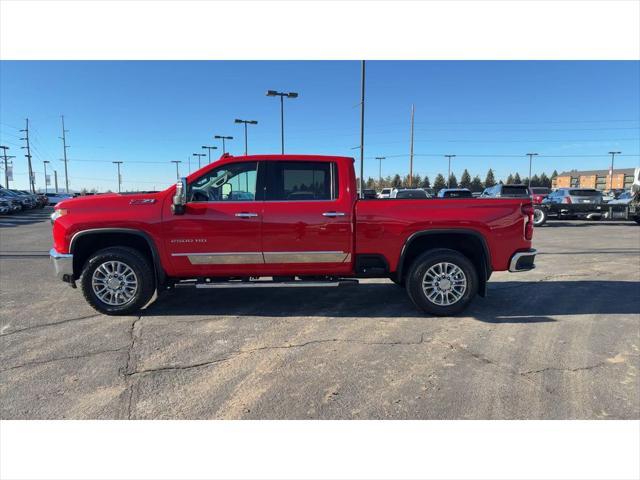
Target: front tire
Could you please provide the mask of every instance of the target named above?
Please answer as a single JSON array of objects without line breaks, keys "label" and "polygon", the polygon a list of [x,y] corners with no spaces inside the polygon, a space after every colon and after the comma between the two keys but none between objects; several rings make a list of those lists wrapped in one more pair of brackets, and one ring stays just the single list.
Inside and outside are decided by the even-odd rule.
[{"label": "front tire", "polygon": [[155,290],[155,283],[153,271],[149,261],[137,250],[127,247],[109,247],[93,254],[85,263],[80,280],[82,292],[86,300],[93,308],[101,313],[109,315],[126,315],[136,312],[148,303]]},{"label": "front tire", "polygon": [[465,309],[477,293],[479,284],[478,276],[475,267],[469,259],[458,251],[447,249],[435,249],[424,253],[414,261],[406,278],[406,286],[409,297],[418,308],[427,313],[438,316],[450,316],[459,313]]}]

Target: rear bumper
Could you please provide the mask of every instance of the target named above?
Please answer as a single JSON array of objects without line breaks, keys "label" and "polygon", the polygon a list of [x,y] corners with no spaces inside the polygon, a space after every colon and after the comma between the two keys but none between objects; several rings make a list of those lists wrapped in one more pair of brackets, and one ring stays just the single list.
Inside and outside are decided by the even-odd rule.
[{"label": "rear bumper", "polygon": [[530,250],[515,253],[512,257],[509,264],[509,272],[516,272],[532,270],[535,266],[534,262],[537,251],[534,249],[528,249]]},{"label": "rear bumper", "polygon": [[53,264],[56,277],[64,281],[69,282],[73,282],[73,254],[65,254],[57,252],[56,250],[52,248],[49,253]]}]

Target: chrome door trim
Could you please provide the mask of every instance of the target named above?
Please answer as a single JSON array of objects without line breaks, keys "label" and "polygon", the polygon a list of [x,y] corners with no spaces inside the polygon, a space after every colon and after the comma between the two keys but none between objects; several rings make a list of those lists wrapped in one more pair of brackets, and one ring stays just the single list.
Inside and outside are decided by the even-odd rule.
[{"label": "chrome door trim", "polygon": [[350,261],[351,256],[350,253],[339,251],[299,251],[297,252],[263,252],[264,260],[266,264],[279,264],[302,263],[342,263]]},{"label": "chrome door trim", "polygon": [[331,212],[326,212],[322,213],[323,216],[328,217],[344,217],[346,214],[343,212],[329,211]]},{"label": "chrome door trim", "polygon": [[223,265],[246,264],[264,264],[264,259],[261,252],[212,252],[210,253],[173,253],[172,257],[187,257],[190,263],[194,265]]}]

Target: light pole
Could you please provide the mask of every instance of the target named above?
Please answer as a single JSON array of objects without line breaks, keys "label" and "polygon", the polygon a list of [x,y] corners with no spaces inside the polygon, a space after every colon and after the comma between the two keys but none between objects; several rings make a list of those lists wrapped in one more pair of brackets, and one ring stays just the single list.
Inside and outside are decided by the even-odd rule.
[{"label": "light pole", "polygon": [[247,120],[235,119],[234,123],[239,124],[244,124],[244,129],[245,147],[244,156],[248,155],[248,145],[247,128],[247,124],[256,125],[259,123],[255,120]]},{"label": "light pole", "polygon": [[379,181],[380,187],[382,184],[382,179],[381,170],[382,160],[384,160],[387,158],[383,156],[379,156],[381,157],[375,157],[375,159],[379,161]]},{"label": "light pole", "polygon": [[214,139],[221,139],[222,141],[223,151],[223,155],[226,154],[225,140],[233,140],[234,137],[230,136],[224,136],[216,135],[215,134]]},{"label": "light pole", "polygon": [[4,187],[8,189],[9,187],[9,179],[8,160],[11,158],[15,158],[15,156],[7,156],[7,150],[11,149],[7,146],[0,146],[0,147],[3,151],[3,155],[5,172],[5,183]]},{"label": "light pole", "polygon": [[124,162],[122,161],[113,161],[112,163],[117,165],[117,175],[118,189],[118,193],[121,193],[121,180],[120,165]]},{"label": "light pole", "polygon": [[201,157],[207,156],[205,155],[207,154],[199,153],[193,153],[193,156],[198,157],[198,169],[202,168],[201,167]]},{"label": "light pole", "polygon": [[178,181],[180,180],[179,169],[179,165],[181,162],[182,161],[174,160],[170,162],[176,164],[176,177]]},{"label": "light pole", "polygon": [[456,157],[456,155],[445,155],[445,156],[448,160],[448,171],[447,184],[447,188],[450,188],[451,168],[451,159]]},{"label": "light pole", "polygon": [[202,146],[202,149],[207,149],[208,151],[208,159],[209,165],[211,162],[211,150],[214,150],[218,148],[215,146]]},{"label": "light pole", "polygon": [[533,156],[538,156],[538,153],[528,153],[526,154],[529,158],[529,170],[528,185],[529,189],[531,185],[532,167],[532,160]]},{"label": "light pole", "polygon": [[47,169],[47,165],[48,163],[49,165],[50,161],[44,160],[43,162],[44,166],[44,170],[45,188],[45,194],[48,193],[47,184],[48,186]]},{"label": "light pole", "polygon": [[611,157],[610,176],[610,186],[609,190],[612,190],[613,177],[613,173],[614,161],[615,155],[618,155],[622,153],[619,151],[616,152],[612,151],[608,153],[612,156]]},{"label": "light pole", "polygon": [[280,92],[273,90],[268,90],[266,95],[271,97],[280,96],[281,124],[281,153],[284,154],[284,101],[283,101],[285,97],[290,98],[296,98],[300,95],[295,92]]}]

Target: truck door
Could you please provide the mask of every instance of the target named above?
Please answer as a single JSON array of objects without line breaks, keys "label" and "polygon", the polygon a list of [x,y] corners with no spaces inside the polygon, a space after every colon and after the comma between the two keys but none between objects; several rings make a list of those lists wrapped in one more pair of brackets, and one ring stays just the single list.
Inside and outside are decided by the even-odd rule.
[{"label": "truck door", "polygon": [[347,175],[339,179],[337,163],[329,159],[308,161],[300,160],[267,161],[265,200],[263,204],[262,233],[262,247],[265,265],[274,275],[326,275],[347,274],[352,271],[352,199],[347,192]]},{"label": "truck door", "polygon": [[252,274],[264,264],[260,245],[262,200],[256,197],[259,162],[252,162],[229,162],[209,171],[189,184],[185,211],[183,215],[165,215],[164,228],[165,245],[177,275],[186,276],[222,276]]}]

